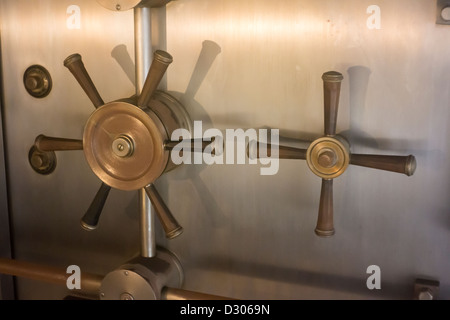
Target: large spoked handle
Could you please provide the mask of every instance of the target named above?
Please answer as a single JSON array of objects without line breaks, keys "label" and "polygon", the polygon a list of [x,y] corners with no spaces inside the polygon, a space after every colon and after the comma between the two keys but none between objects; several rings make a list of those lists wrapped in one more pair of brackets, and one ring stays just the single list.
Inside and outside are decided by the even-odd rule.
[{"label": "large spoked handle", "polygon": [[176,237],[182,233],[183,229],[174,217],[157,190],[153,184],[149,184],[144,188],[154,208],[164,230],[167,238],[172,239]]},{"label": "large spoked handle", "polygon": [[274,147],[278,148],[279,159],[295,159],[306,160],[311,170],[322,179],[322,183],[318,216],[315,232],[318,236],[327,237],[334,235],[333,200],[333,179],[342,174],[349,164],[404,174],[408,176],[413,175],[416,169],[416,158],[412,155],[405,156],[362,154],[351,154],[349,145],[344,138],[336,134],[336,127],[338,112],[341,83],[344,75],[335,71],[330,71],[322,74],[324,97],[324,136],[312,142],[308,149],[295,148],[284,146],[277,146],[251,141],[248,147],[248,155],[250,159],[270,157]]}]

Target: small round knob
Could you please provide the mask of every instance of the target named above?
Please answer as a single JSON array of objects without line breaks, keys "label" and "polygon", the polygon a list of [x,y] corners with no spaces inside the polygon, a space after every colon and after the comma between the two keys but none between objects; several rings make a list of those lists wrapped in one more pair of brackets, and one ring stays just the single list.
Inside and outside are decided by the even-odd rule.
[{"label": "small round knob", "polygon": [[120,135],[119,137],[115,139],[112,143],[112,149],[114,154],[118,156],[123,158],[128,157],[132,155],[134,150],[134,145],[132,139],[126,135]]},{"label": "small round knob", "polygon": [[120,300],[134,300],[133,294],[132,296],[130,293],[125,292],[120,295]]},{"label": "small round knob", "polygon": [[23,80],[25,88],[30,95],[37,98],[42,98],[46,96],[50,93],[52,86],[52,81],[49,73],[44,67],[37,65],[33,65],[26,70],[24,74]]},{"label": "small round knob", "polygon": [[54,152],[42,152],[38,150],[34,145],[30,150],[28,156],[30,165],[37,173],[45,175],[52,173],[56,167],[56,156]]},{"label": "small round knob", "polygon": [[328,148],[324,148],[323,150],[319,151],[318,158],[318,162],[321,166],[325,168],[329,168],[333,167],[336,163],[337,162],[337,158],[336,154],[333,150]]},{"label": "small round knob", "polygon": [[421,300],[433,300],[433,296],[432,292],[429,291],[431,290],[425,289],[423,290],[419,293],[418,299]]},{"label": "small round knob", "polygon": [[448,7],[443,8],[441,12],[441,16],[443,20],[448,21],[450,21],[450,6],[446,6]]}]

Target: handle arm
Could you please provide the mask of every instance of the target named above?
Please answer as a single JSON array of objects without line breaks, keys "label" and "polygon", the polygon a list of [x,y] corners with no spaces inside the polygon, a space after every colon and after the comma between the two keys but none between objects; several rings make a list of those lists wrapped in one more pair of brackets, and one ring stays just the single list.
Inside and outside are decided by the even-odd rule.
[{"label": "handle arm", "polygon": [[83,150],[83,142],[82,140],[51,137],[46,136],[41,134],[35,140],[35,146],[40,152],[58,151],[81,150]]},{"label": "handle arm", "polygon": [[170,211],[162,198],[153,184],[150,184],[145,187],[145,190],[154,208],[164,230],[167,238],[172,239],[179,235],[183,232],[183,228],[179,224]]},{"label": "handle arm", "polygon": [[80,85],[94,105],[97,108],[104,105],[104,101],[103,101],[85,67],[83,63],[81,55],[76,53],[71,55],[64,60],[64,66],[68,68]]},{"label": "handle arm", "polygon": [[360,154],[351,154],[350,164],[354,165],[372,168],[382,170],[400,173],[410,176],[414,174],[416,167],[416,160],[413,155],[403,156],[377,155],[367,154],[368,155]]},{"label": "handle arm", "polygon": [[80,221],[81,226],[86,230],[89,231],[96,229],[98,224],[99,219],[106,201],[110,191],[112,188],[104,183],[103,182],[91,204],[87,211]]},{"label": "handle arm", "polygon": [[324,134],[327,136],[334,136],[336,133],[336,126],[338,110],[341,84],[343,77],[341,73],[334,71],[330,71],[325,73],[324,73],[322,77],[323,81],[324,97]]},{"label": "handle arm", "polygon": [[138,105],[142,108],[146,108],[153,94],[156,90],[166,71],[168,67],[173,60],[172,56],[168,53],[164,51],[158,50],[154,53],[154,58],[151,65],[147,76],[141,93],[138,100]]},{"label": "handle arm", "polygon": [[319,211],[317,225],[315,231],[318,236],[325,237],[329,237],[335,234],[333,216],[333,179],[322,179],[322,183],[320,199]]}]

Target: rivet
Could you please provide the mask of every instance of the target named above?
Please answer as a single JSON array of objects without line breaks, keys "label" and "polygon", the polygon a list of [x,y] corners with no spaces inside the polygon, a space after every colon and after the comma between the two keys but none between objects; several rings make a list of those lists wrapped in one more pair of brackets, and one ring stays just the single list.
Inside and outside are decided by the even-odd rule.
[{"label": "rivet", "polygon": [[443,8],[441,12],[441,17],[446,21],[450,21],[450,6],[446,6],[448,7]]}]

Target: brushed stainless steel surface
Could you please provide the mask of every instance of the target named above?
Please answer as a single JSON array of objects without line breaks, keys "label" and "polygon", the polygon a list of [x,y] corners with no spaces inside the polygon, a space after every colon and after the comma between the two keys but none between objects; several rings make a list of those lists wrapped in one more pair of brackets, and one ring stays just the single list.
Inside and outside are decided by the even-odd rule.
[{"label": "brushed stainless steel surface", "polygon": [[[133,11],[117,13],[108,10],[91,0],[69,2],[44,0],[32,3],[20,1],[1,1],[0,6],[1,41],[3,66],[4,98],[5,105],[3,109],[7,151],[5,156],[8,165],[10,208],[15,258],[57,265],[79,265],[82,271],[104,274],[140,250],[139,237],[139,223],[136,192],[127,192],[112,190],[105,205],[101,223],[95,232],[87,232],[81,228],[79,222],[97,191],[100,181],[91,171],[81,151],[57,153],[58,166],[52,174],[44,177],[36,173],[29,164],[27,156],[35,137],[40,134],[81,139],[86,120],[94,110],[92,104],[74,78],[63,65],[64,59],[74,52],[80,53],[100,94],[106,102],[133,95],[136,89],[112,54],[114,48],[119,45],[126,46],[130,56],[134,56]],[[43,65],[52,75],[53,89],[47,97],[40,99],[33,98],[26,93],[22,79],[24,71],[32,64]],[[66,290],[32,281],[18,279],[17,284],[17,296],[21,299],[58,299],[66,294]],[[75,17],[80,12],[80,29],[72,28],[71,19]],[[128,234],[123,237],[109,237],[118,233],[119,225],[121,231]],[[109,71],[112,76],[105,76],[105,70]],[[118,61],[126,61],[124,55]],[[99,251],[102,257],[97,261]]]},{"label": "brushed stainless steel surface", "polygon": [[[358,154],[414,154],[420,166],[412,177],[354,166],[334,181],[335,228],[341,230],[331,239],[316,238],[311,226],[316,223],[320,182],[303,161],[282,160],[276,176],[260,176],[260,165],[187,165],[167,173],[157,181],[158,189],[184,229],[184,233],[174,240],[166,240],[160,226],[156,224],[157,241],[178,255],[185,271],[185,283],[182,289],[241,299],[350,299],[411,298],[411,284],[417,277],[440,280],[440,299],[450,299],[450,235],[449,196],[450,148],[448,141],[450,122],[450,64],[449,27],[435,24],[437,3],[428,0],[322,1],[290,0],[272,1],[202,0],[179,0],[168,4],[166,11],[167,49],[174,58],[167,75],[167,89],[186,106],[192,120],[204,120],[204,128],[278,128],[283,137],[312,141],[322,135],[323,119],[322,80],[317,75],[334,69],[344,75],[340,98],[337,132],[352,142],[351,151]],[[99,181],[91,172],[81,152],[58,153],[58,166],[54,173],[44,177],[35,173],[28,164],[27,154],[37,134],[79,138],[93,106],[61,63],[73,51],[82,54],[97,89],[106,102],[135,94],[134,84],[123,67],[134,54],[133,11],[113,12],[90,0],[73,0],[81,9],[81,29],[66,29],[68,2],[43,0],[32,4],[25,0],[5,0],[0,2],[0,15],[4,88],[3,108],[13,241],[16,257],[38,262],[79,265],[88,272],[105,274],[140,250],[139,221],[136,193],[112,190],[96,233],[82,231],[78,222],[98,188]],[[46,67],[52,75],[54,87],[48,96],[38,101],[27,94],[22,83],[23,72],[33,63]],[[58,288],[27,280],[17,280],[18,298],[61,298],[63,292]],[[382,290],[368,290],[366,268],[377,264],[381,270]],[[205,40],[220,49],[201,55]],[[110,55],[118,45],[125,49],[117,60]]]},{"label": "brushed stainless steel surface", "polygon": [[[200,176],[215,200],[203,199],[196,191],[194,181],[168,181],[170,205],[185,229],[186,242],[167,242],[172,251],[179,253],[186,271],[186,287],[192,290],[242,298],[369,298],[410,297],[410,284],[417,273],[439,278],[448,298],[450,294],[449,263],[450,218],[448,213],[450,184],[448,180],[450,149],[447,142],[450,117],[448,84],[450,77],[448,27],[435,25],[436,2],[432,1],[378,0],[370,3],[359,1],[220,1],[192,0],[173,3],[167,7],[168,50],[175,58],[168,72],[169,90],[183,94],[188,87],[203,41],[210,40],[222,48],[193,100],[181,99],[195,121],[206,113],[215,128],[280,128],[280,134],[294,138],[319,138],[323,124],[322,80],[318,76],[329,69],[343,73],[337,131],[352,141],[352,153],[414,154],[420,164],[413,178],[354,166],[334,182],[334,211],[344,212],[333,220],[341,232],[330,239],[319,239],[308,226],[314,225],[319,201],[317,194],[321,181],[310,172],[306,164],[296,161],[281,161],[277,176],[260,177],[258,165],[218,165],[204,168]],[[381,267],[382,290],[368,290],[365,285],[367,267],[373,263]],[[368,10],[371,4],[380,8],[380,29],[367,27],[373,12]],[[205,283],[210,279],[215,279],[213,285]]]}]

